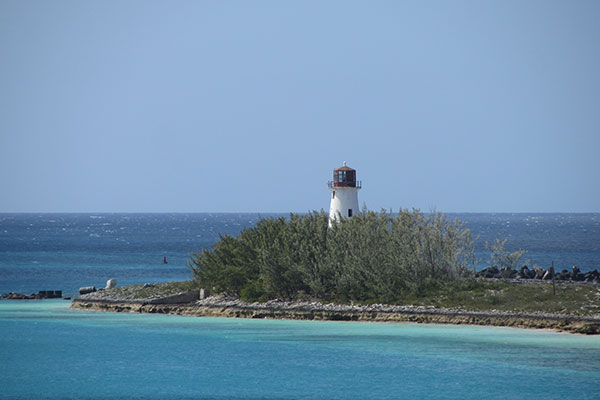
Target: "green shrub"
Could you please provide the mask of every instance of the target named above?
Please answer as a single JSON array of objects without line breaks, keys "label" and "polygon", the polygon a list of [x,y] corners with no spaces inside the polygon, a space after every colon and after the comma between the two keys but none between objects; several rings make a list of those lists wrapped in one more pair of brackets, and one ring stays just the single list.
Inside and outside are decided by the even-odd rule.
[{"label": "green shrub", "polygon": [[266,294],[263,292],[262,287],[257,281],[250,281],[240,290],[240,299],[246,302],[263,302],[267,300]]},{"label": "green shrub", "polygon": [[349,219],[342,219],[329,228],[329,216],[322,211],[303,215],[291,214],[289,218],[269,218],[260,220],[255,227],[246,229],[237,237],[225,236],[210,249],[193,255],[189,265],[200,287],[212,288],[218,292],[240,295],[243,299],[276,298],[290,299],[301,293],[325,300],[393,303],[409,296],[419,296],[471,275],[470,268],[473,258],[473,244],[469,232],[459,220],[449,222],[442,213],[426,215],[417,210],[402,210],[395,216],[388,212],[363,212]]}]

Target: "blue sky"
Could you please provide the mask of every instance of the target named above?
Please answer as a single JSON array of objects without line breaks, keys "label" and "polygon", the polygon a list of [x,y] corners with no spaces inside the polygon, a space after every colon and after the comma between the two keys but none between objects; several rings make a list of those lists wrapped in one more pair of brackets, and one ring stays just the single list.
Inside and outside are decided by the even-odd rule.
[{"label": "blue sky", "polygon": [[347,161],[364,183],[358,199],[370,209],[403,207],[450,212],[600,212],[600,30],[598,1],[251,1],[19,1],[1,0],[0,13],[0,212],[281,212],[329,209],[328,185],[333,169]]}]

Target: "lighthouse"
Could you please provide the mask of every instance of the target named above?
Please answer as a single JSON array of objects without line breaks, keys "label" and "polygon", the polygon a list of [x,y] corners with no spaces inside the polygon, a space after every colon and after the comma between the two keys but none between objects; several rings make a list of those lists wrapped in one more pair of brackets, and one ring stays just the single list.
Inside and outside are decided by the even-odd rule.
[{"label": "lighthouse", "polygon": [[361,188],[361,182],[356,180],[356,170],[348,167],[344,161],[343,166],[333,170],[333,181],[328,181],[328,186],[331,191],[331,197],[329,217],[329,226],[341,216],[343,218],[350,218],[359,211],[358,200],[358,192]]}]

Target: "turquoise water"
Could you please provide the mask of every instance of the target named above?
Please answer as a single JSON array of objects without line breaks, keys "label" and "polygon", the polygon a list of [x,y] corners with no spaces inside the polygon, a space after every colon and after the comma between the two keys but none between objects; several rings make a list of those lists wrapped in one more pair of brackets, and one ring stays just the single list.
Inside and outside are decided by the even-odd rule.
[{"label": "turquoise water", "polygon": [[[600,338],[505,328],[399,324],[247,320],[85,312],[67,309],[70,303],[63,300],[38,301],[0,301],[0,399],[307,399],[349,399],[428,398],[443,399],[600,398]],[[29,293],[41,290],[63,290],[64,295],[74,295],[82,285],[103,286],[109,278],[116,278],[120,285],[138,283],[190,279],[191,274],[186,265],[192,253],[211,246],[223,234],[237,234],[243,228],[256,225],[258,214],[0,214],[0,294],[12,291]],[[477,253],[484,263],[487,257],[483,244],[497,237],[509,239],[509,249],[525,248],[531,261],[548,267],[553,260],[557,269],[578,265],[584,270],[600,267],[600,214],[457,214],[477,236]],[[165,255],[170,263],[161,264]]]},{"label": "turquoise water", "polygon": [[175,399],[379,399],[387,398],[486,399],[542,398],[547,399],[600,399],[600,338],[520,329],[461,326],[339,322],[283,321],[185,317],[167,315],[100,313],[68,309],[69,302],[62,300],[40,301],[0,301],[0,399],[109,399],[132,398]]}]

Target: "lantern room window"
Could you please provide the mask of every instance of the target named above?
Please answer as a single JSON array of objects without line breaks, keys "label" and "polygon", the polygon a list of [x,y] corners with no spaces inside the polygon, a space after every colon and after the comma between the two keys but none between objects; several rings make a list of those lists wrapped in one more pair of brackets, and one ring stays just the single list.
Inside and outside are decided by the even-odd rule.
[{"label": "lantern room window", "polygon": [[356,187],[356,171],[348,167],[344,166],[338,169],[334,170],[333,176],[333,180],[332,182],[334,187]]}]

